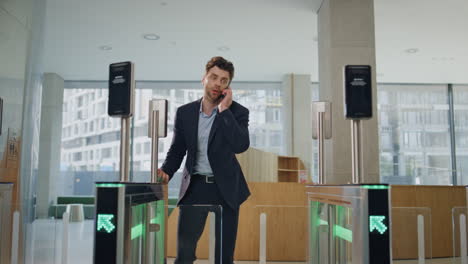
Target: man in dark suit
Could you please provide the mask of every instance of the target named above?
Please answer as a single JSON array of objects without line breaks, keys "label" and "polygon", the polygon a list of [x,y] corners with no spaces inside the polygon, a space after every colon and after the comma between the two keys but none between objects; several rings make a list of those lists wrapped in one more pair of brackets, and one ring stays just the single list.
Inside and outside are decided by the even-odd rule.
[{"label": "man in dark suit", "polygon": [[221,258],[223,264],[233,264],[233,258],[238,226],[239,206],[246,200],[250,193],[240,166],[235,156],[236,153],[241,153],[247,150],[250,144],[248,128],[249,112],[247,108],[232,100],[232,90],[229,86],[234,74],[233,64],[221,57],[214,57],[206,64],[206,71],[202,81],[204,88],[204,94],[202,99],[189,103],[178,108],[176,113],[173,139],[165,161],[158,171],[158,176],[167,182],[179,168],[185,155],[187,155],[178,202],[180,211],[178,229],[177,257],[174,263],[193,263],[196,258],[195,254],[196,246],[205,225],[207,214],[201,207],[195,207],[191,205],[218,205],[221,209],[217,217],[222,217],[222,225],[217,224],[216,251],[215,256],[217,264]]}]

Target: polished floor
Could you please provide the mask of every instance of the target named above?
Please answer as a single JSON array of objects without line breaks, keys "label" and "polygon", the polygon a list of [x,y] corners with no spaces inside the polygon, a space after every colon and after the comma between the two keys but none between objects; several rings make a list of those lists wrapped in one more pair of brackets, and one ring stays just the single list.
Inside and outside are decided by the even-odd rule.
[{"label": "polished floor", "polygon": [[[35,264],[88,264],[92,263],[93,245],[93,226],[94,222],[90,220],[78,223],[69,223],[69,229],[68,246],[66,252],[67,257],[65,259],[62,254],[64,246],[62,221],[43,219],[41,220],[36,220],[32,226],[32,234],[33,250],[30,252],[26,252],[27,258],[26,263]],[[423,262],[418,262],[418,260],[403,260],[393,261],[394,264],[464,264],[458,259],[434,259]],[[260,263],[257,261],[236,261],[235,264],[255,264]],[[266,263],[285,264],[300,264],[306,262],[268,262]],[[209,260],[197,260],[195,264],[209,264]],[[169,264],[173,264],[173,259],[168,259]]]}]

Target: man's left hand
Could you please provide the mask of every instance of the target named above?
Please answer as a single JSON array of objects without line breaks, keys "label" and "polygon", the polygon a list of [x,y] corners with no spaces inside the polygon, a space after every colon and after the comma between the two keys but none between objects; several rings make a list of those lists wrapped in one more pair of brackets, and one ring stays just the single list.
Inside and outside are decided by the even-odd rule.
[{"label": "man's left hand", "polygon": [[232,102],[232,91],[229,86],[228,88],[224,89],[222,92],[224,95],[225,96],[221,101],[218,106],[219,113],[227,109],[231,106]]}]

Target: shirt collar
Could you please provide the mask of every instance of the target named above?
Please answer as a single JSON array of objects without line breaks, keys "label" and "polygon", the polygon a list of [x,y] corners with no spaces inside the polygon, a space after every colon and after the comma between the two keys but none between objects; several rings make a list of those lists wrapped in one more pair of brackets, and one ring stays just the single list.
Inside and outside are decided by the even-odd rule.
[{"label": "shirt collar", "polygon": [[207,117],[211,117],[213,114],[217,114],[218,112],[218,107],[215,107],[212,111],[210,115],[206,115],[203,111],[202,107],[203,105],[203,97],[200,103],[199,113],[201,113],[205,116]]}]

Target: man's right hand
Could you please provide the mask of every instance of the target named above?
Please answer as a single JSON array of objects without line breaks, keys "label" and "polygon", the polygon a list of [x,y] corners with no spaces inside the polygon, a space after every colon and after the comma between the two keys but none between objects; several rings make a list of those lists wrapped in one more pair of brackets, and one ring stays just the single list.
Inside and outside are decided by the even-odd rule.
[{"label": "man's right hand", "polygon": [[158,168],[157,173],[158,178],[158,182],[167,183],[168,183],[169,179],[169,175],[162,170]]}]

